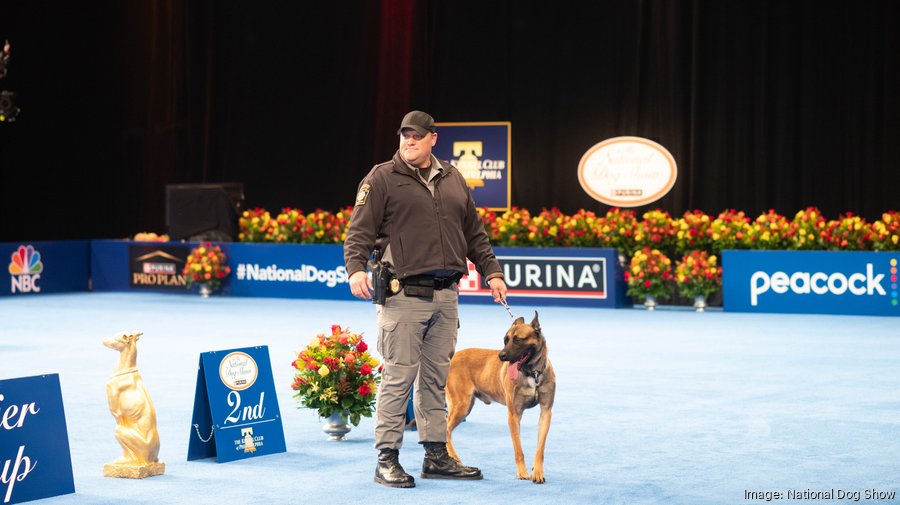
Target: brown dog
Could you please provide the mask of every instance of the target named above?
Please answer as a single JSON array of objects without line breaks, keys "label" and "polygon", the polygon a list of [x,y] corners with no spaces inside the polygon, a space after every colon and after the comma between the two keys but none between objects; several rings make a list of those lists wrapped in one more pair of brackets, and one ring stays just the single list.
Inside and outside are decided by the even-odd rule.
[{"label": "brown dog", "polygon": [[[493,401],[507,406],[510,432],[512,438],[518,479],[531,480],[535,483],[544,483],[545,479],[543,468],[544,448],[550,425],[555,392],[555,375],[547,354],[547,349],[536,311],[533,321],[526,325],[522,316],[514,321],[504,338],[505,347],[501,351],[485,349],[464,349],[455,354],[451,361],[446,387],[446,393],[449,412],[447,426],[447,448],[450,455],[461,462],[452,444],[451,431],[462,422],[472,409],[476,397],[488,405]],[[531,475],[527,472],[520,438],[520,422],[524,410],[539,404],[541,408],[538,427],[538,442]]]}]

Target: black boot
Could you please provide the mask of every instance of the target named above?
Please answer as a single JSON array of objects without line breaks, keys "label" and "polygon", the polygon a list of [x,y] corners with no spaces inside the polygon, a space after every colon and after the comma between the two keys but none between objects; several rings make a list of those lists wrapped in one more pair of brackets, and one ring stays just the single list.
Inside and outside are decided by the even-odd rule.
[{"label": "black boot", "polygon": [[444,442],[424,442],[425,451],[425,455],[421,477],[428,478],[470,480],[479,480],[483,478],[481,471],[477,468],[465,466],[449,455]]},{"label": "black boot", "polygon": [[415,482],[413,477],[405,472],[398,460],[399,451],[395,449],[380,449],[378,456],[378,461],[374,478],[374,482],[390,487],[403,488],[408,488],[415,487]]}]

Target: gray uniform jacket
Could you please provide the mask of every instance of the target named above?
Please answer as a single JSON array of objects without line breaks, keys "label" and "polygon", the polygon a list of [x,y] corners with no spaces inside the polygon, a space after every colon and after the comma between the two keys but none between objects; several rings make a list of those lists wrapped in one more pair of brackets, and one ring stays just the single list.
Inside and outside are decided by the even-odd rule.
[{"label": "gray uniform jacket", "polygon": [[484,279],[501,276],[501,270],[464,178],[457,169],[447,162],[437,160],[443,170],[436,178],[433,196],[421,179],[402,160],[398,150],[391,161],[376,165],[361,182],[344,245],[344,256],[348,276],[366,269],[368,259],[376,244],[383,252],[389,243],[394,273],[400,278],[443,270],[467,274],[466,257],[470,259]]}]

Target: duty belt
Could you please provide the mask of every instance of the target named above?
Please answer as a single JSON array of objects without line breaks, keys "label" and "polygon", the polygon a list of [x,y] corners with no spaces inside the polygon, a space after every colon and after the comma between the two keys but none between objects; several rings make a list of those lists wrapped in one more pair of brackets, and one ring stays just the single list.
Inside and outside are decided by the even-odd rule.
[{"label": "duty belt", "polygon": [[450,277],[439,277],[432,275],[420,275],[408,276],[400,281],[402,285],[409,285],[427,287],[432,287],[436,290],[440,290],[449,288],[458,283],[461,277],[461,274],[456,274]]}]

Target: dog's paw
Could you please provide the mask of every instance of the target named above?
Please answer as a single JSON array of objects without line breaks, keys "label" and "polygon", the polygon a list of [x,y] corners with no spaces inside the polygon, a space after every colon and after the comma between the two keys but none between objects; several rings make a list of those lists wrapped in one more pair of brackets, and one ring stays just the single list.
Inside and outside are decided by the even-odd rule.
[{"label": "dog's paw", "polygon": [[545,483],[545,479],[544,475],[542,471],[534,471],[531,478],[532,482],[536,484],[541,484]]},{"label": "dog's paw", "polygon": [[532,480],[532,476],[526,471],[524,470],[521,470],[517,471],[517,478],[520,480]]}]

